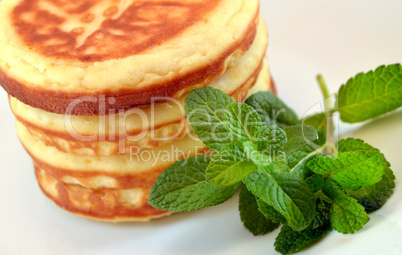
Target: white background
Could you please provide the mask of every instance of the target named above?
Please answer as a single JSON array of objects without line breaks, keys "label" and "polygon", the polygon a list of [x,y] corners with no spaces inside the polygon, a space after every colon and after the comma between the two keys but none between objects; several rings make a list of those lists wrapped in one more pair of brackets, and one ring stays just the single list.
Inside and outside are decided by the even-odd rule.
[{"label": "white background", "polygon": [[[141,254],[182,255],[193,254],[276,254],[273,247],[274,240],[279,230],[262,237],[254,237],[245,230],[240,222],[237,210],[237,196],[225,204],[195,212],[175,215],[148,223],[110,224],[95,222],[77,217],[58,208],[42,194],[36,182],[31,161],[19,143],[14,130],[14,123],[5,92],[0,90],[0,114],[1,118],[0,133],[0,254]],[[301,115],[316,110],[321,97],[314,78],[319,72],[324,75],[332,91],[336,92],[339,86],[357,73],[370,70],[380,65],[402,62],[402,0],[315,1],[311,0],[296,1],[284,0],[278,1],[262,0],[261,13],[268,25],[270,36],[268,55],[272,73],[278,88],[279,95]],[[342,137],[351,136],[362,138],[372,145],[381,149],[391,163],[397,178],[397,187],[393,196],[382,209],[370,215],[371,221],[356,235],[343,235],[333,232],[316,245],[299,254],[348,254],[383,255],[402,254],[402,191],[400,186],[402,178],[402,112],[400,111],[363,126],[341,124],[339,128]]]}]

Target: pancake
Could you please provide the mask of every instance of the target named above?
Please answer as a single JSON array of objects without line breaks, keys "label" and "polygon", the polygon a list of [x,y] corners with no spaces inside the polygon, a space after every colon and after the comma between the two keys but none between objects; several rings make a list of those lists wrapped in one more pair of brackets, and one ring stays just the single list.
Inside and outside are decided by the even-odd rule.
[{"label": "pancake", "polygon": [[[154,148],[177,139],[181,139],[187,128],[187,123],[183,121],[185,117],[183,104],[187,93],[177,101],[171,101],[163,103],[157,103],[152,106],[145,106],[127,111],[123,114],[111,114],[103,117],[95,116],[65,116],[60,114],[50,113],[43,110],[31,107],[12,97],[10,99],[10,104],[13,112],[17,119],[30,129],[31,134],[37,136],[51,146],[55,146],[60,150],[80,155],[113,155],[119,153],[125,153],[127,147],[136,146],[147,148]],[[210,86],[221,90],[230,95],[238,101],[242,100],[247,93],[248,89],[254,85],[260,72],[265,76],[268,72],[267,63],[260,63],[264,58],[267,41],[267,33],[265,25],[261,20],[256,39],[249,50],[234,67],[227,71],[223,76],[212,82]]]},{"label": "pancake", "polygon": [[75,115],[106,115],[110,109],[128,109],[132,107],[151,103],[152,97],[168,97],[177,98],[183,93],[179,91],[191,86],[206,86],[232,66],[236,64],[252,43],[255,37],[258,20],[259,0],[176,0],[98,1],[4,0],[0,5],[0,56],[0,83],[8,93],[22,102],[33,107],[60,114],[70,112]]},{"label": "pancake", "polygon": [[[36,176],[40,187],[46,196],[57,205],[67,211],[78,215],[84,217],[96,220],[112,222],[131,221],[145,221],[171,214],[169,212],[157,210],[147,203],[150,190],[156,179],[164,169],[131,174],[116,175],[112,173],[94,172],[78,172],[65,169],[61,169],[35,159],[34,157]],[[267,91],[269,87],[269,77],[267,72],[264,72],[260,75],[259,82],[250,90],[251,94],[260,91]],[[21,139],[25,141],[25,136],[21,135],[20,128],[17,129]],[[202,154],[209,153],[204,150]]]},{"label": "pancake", "polygon": [[62,183],[40,168],[35,167],[35,172],[38,183],[41,189],[46,196],[53,201],[60,207],[70,212],[90,219],[115,222],[126,221],[148,221],[152,219],[157,218],[171,214],[170,212],[158,210],[148,204],[148,198],[150,191],[150,187],[140,187],[123,190],[102,188],[97,190],[89,189],[78,185]]}]

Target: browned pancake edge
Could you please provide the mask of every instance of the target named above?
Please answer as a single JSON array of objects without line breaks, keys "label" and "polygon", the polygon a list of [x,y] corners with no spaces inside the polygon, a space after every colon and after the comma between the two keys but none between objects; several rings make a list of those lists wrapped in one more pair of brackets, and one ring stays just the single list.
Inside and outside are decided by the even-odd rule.
[{"label": "browned pancake edge", "polygon": [[[67,184],[55,179],[45,171],[35,166],[35,173],[39,186],[44,194],[57,205],[68,212],[84,217],[96,220],[117,222],[122,221],[148,221],[152,219],[157,218],[171,214],[171,212],[164,211],[156,209],[147,203],[150,191],[150,187],[144,187],[140,189],[144,195],[139,199],[138,203],[135,207],[126,205],[121,203],[118,190],[104,188],[95,190],[71,184]],[[56,187],[52,188],[50,183]]]}]

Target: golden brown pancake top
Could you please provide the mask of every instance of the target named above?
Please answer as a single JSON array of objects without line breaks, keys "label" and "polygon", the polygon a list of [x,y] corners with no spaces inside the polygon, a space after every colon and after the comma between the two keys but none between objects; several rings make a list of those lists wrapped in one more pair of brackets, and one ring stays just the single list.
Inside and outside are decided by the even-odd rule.
[{"label": "golden brown pancake top", "polygon": [[132,1],[116,0],[103,1],[95,0],[80,1],[58,0],[24,0],[12,11],[12,20],[18,34],[29,47],[44,55],[59,58],[67,58],[78,59],[83,62],[91,62],[122,58],[140,53],[176,36],[189,27],[203,19],[222,0],[136,0]]},{"label": "golden brown pancake top", "polygon": [[[177,98],[190,86],[207,86],[238,62],[254,41],[259,20],[258,15],[259,0],[138,0],[134,2],[127,0],[119,2],[113,0],[83,1],[39,0],[5,0],[0,3],[0,16],[4,18],[0,25],[0,52],[4,53],[0,58],[0,83],[7,92],[25,104],[51,112],[60,114],[69,113],[76,115],[105,115],[112,109],[126,109],[150,104],[154,97],[160,98],[165,97]],[[104,106],[100,107],[102,97],[107,101]],[[153,17],[148,19],[148,13]]]}]

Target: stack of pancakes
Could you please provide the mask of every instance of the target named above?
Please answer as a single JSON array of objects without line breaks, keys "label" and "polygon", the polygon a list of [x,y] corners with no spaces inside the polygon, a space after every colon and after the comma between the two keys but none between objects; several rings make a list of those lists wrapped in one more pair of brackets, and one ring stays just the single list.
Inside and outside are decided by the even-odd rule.
[{"label": "stack of pancakes", "polygon": [[15,116],[18,136],[33,160],[37,179],[43,192],[60,207],[75,214],[99,220],[116,221],[143,221],[169,214],[151,207],[147,202],[150,190],[157,177],[168,167],[178,160],[208,152],[207,148],[193,134],[184,114],[184,100],[190,91],[198,87],[209,86],[219,89],[230,95],[237,101],[241,101],[252,92],[269,90],[271,86],[267,62],[264,58],[267,45],[267,30],[259,15],[259,0],[153,0],[113,1],[3,0],[0,7],[0,83],[9,94],[10,106]]}]

